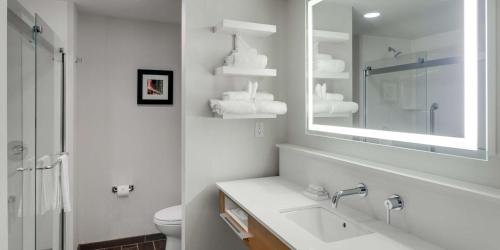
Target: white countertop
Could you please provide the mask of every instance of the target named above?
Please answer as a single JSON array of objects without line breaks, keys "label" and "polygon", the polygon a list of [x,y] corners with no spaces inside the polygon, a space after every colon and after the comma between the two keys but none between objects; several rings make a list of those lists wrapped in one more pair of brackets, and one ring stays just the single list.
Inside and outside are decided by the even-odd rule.
[{"label": "white countertop", "polygon": [[[379,250],[407,250],[411,249],[420,250],[432,250],[443,249],[397,229],[357,211],[340,204],[338,209],[331,208],[330,201],[324,201],[320,202],[312,200],[303,195],[302,191],[306,188],[280,177],[263,178],[242,180],[216,183],[217,187],[277,237],[291,248],[301,250],[356,250],[360,249]],[[339,241],[327,243],[320,240],[284,216],[282,211],[305,207],[322,207],[370,230],[374,233]]]}]

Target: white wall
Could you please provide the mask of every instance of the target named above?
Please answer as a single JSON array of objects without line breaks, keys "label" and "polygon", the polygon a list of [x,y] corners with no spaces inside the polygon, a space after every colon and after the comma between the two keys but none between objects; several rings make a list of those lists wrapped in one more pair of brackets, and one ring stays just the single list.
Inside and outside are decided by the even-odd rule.
[{"label": "white wall", "polygon": [[[180,25],[174,24],[129,20],[94,16],[80,13],[78,21],[78,48],[77,55],[83,59],[82,63],[77,64],[76,109],[76,138],[78,150],[76,157],[78,167],[77,178],[78,185],[77,192],[78,217],[77,221],[79,244],[147,234],[158,232],[153,223],[153,215],[157,210],[181,203],[181,134],[181,102],[180,98],[181,44]],[[140,106],[136,105],[137,72],[139,68],[147,69],[174,70],[174,106]],[[118,199],[111,191],[112,186],[119,184],[134,184],[136,189],[128,198]]]},{"label": "white wall", "polygon": [[269,57],[269,68],[278,68],[278,77],[270,79],[258,79],[263,90],[270,91],[280,100],[285,100],[287,85],[285,73],[285,46],[287,42],[286,13],[286,0],[281,0],[196,0],[184,1],[184,49],[183,100],[185,104],[183,112],[183,181],[183,203],[185,207],[183,243],[188,250],[226,249],[230,250],[245,249],[244,245],[218,215],[217,192],[215,183],[219,181],[277,175],[278,156],[275,144],[286,140],[286,118],[263,120],[265,133],[263,138],[254,137],[255,120],[221,120],[213,118],[208,106],[208,99],[219,97],[224,90],[243,89],[246,85],[248,78],[216,76],[212,74],[214,69],[223,63],[223,58],[229,54],[232,48],[232,41],[229,35],[211,33],[211,28],[224,18],[272,24],[277,25],[277,33],[264,39],[246,38],[248,43]]},{"label": "white wall", "polygon": [[7,178],[8,180],[7,171],[8,162],[7,157],[7,0],[0,0],[0,184],[1,182],[0,191],[0,221],[4,222],[0,224],[0,250],[8,250],[8,207],[7,202],[8,198],[7,189]]}]

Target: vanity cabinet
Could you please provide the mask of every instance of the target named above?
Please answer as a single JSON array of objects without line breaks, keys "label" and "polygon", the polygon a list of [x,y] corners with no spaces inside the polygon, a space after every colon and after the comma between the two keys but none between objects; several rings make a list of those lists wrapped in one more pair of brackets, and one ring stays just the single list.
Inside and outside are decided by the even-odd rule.
[{"label": "vanity cabinet", "polygon": [[219,192],[219,212],[221,217],[242,241],[252,250],[287,250],[291,249],[288,247],[280,240],[255,219],[249,215],[249,213],[240,207],[220,190]]}]

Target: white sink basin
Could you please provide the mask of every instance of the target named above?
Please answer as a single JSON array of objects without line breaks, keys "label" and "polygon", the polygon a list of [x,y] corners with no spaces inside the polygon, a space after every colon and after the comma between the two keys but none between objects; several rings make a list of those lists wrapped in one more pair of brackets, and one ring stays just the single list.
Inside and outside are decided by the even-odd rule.
[{"label": "white sink basin", "polygon": [[322,241],[327,243],[351,238],[373,233],[370,231],[365,229],[342,218],[322,207],[313,207],[309,208],[304,208],[282,212],[286,217]]}]

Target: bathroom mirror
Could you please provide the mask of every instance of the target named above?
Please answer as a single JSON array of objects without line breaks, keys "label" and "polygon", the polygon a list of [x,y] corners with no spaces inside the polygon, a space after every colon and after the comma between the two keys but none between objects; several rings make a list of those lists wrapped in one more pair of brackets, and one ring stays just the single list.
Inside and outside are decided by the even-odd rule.
[{"label": "bathroom mirror", "polygon": [[374,1],[346,0],[309,0],[307,11],[307,132],[311,134],[330,136],[419,150],[478,158],[487,157],[486,126],[486,95],[486,9],[484,0],[378,0]]}]

